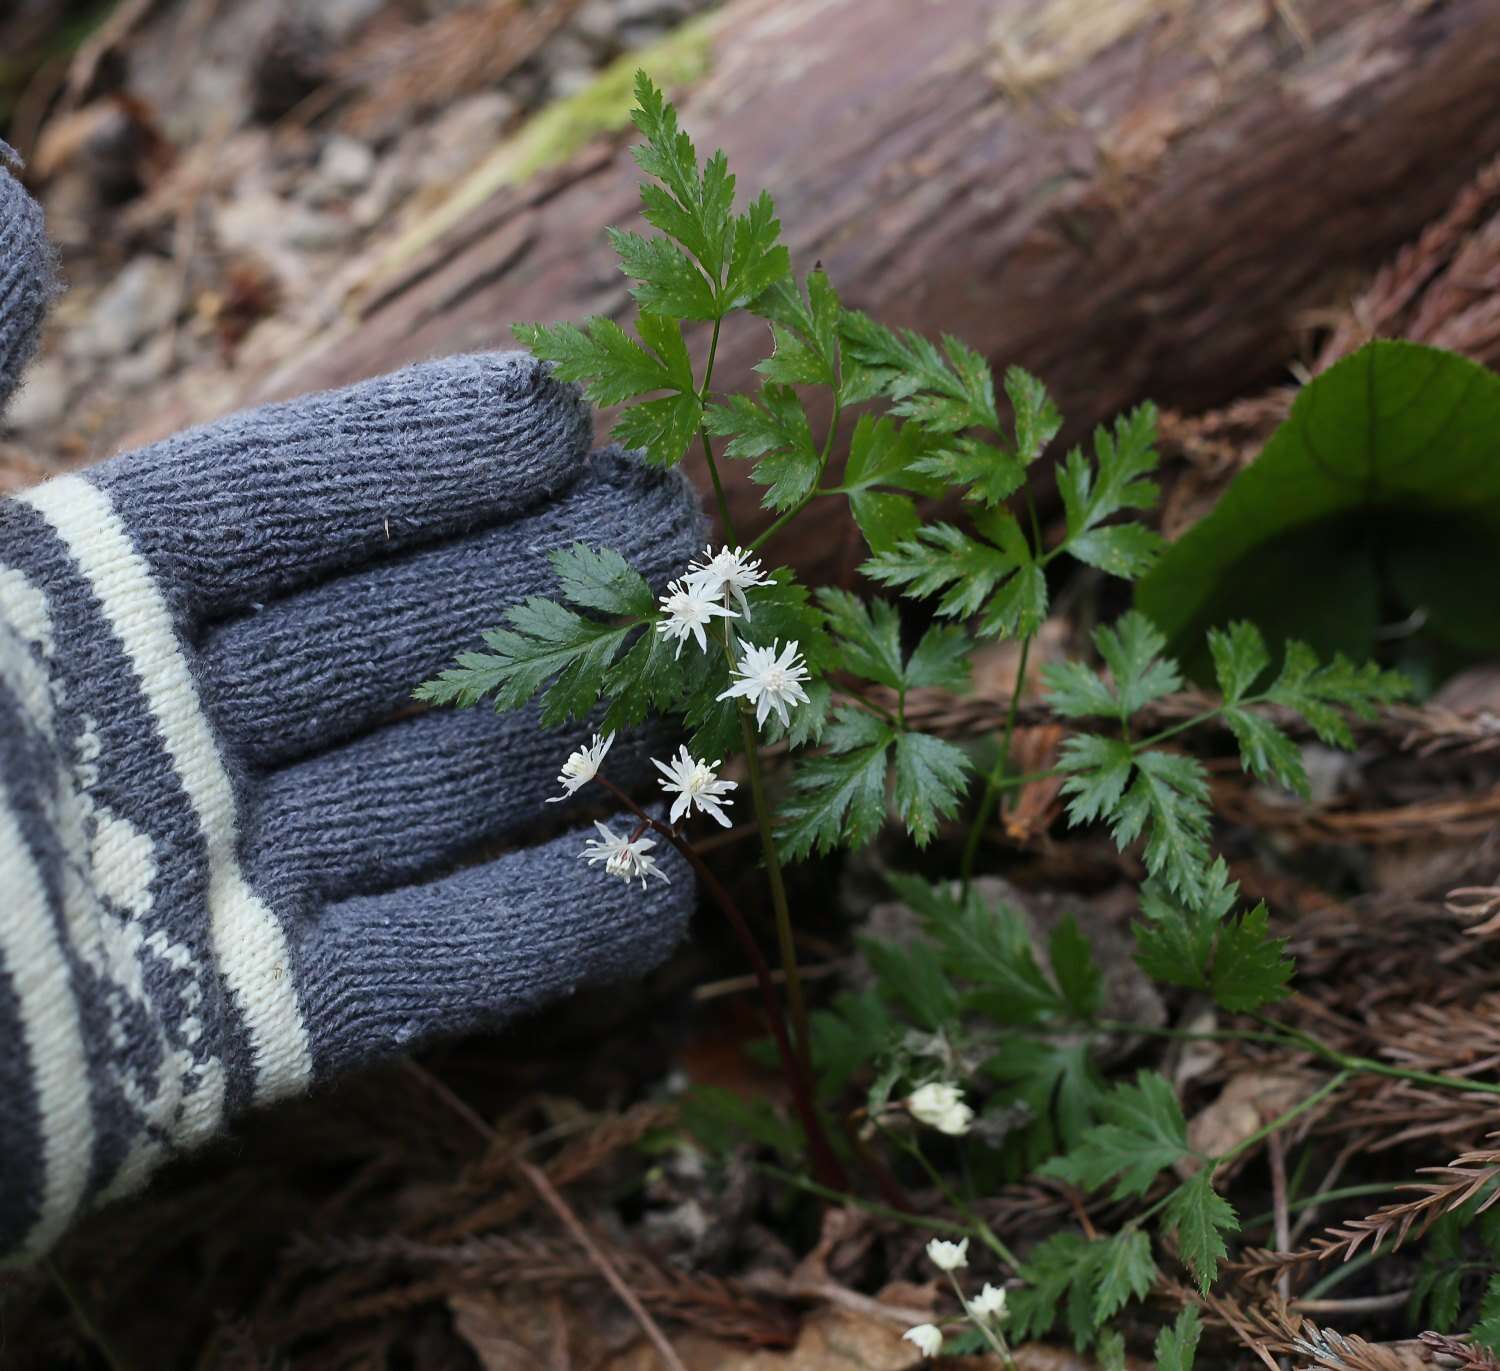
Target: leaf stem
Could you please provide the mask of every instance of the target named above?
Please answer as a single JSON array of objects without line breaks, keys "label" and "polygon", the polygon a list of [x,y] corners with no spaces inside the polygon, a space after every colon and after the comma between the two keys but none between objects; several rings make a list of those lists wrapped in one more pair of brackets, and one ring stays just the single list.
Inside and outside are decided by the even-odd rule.
[{"label": "leaf stem", "polygon": [[1033,635],[1027,635],[1022,640],[1019,662],[995,765],[988,776],[978,811],[967,835],[961,863],[961,900],[966,900],[972,879],[974,865],[983,832],[994,810],[1004,778],[1018,715],[1020,697],[1025,687],[1026,674]]},{"label": "leaf stem", "polygon": [[847,1177],[818,1116],[811,1072],[807,1064],[792,1048],[769,967],[735,901],[697,851],[669,825],[650,816],[625,792],[599,773],[594,779],[614,795],[645,824],[668,841],[693,866],[704,885],[725,914],[752,967],[793,1097],[793,1101],[807,1138],[814,1174],[824,1183],[835,1187],[847,1187]]},{"label": "leaf stem", "polygon": [[[725,539],[730,544],[739,546],[724,489],[705,424],[700,421],[699,434],[707,466],[711,477]],[[700,405],[707,405],[722,323],[722,319],[715,318],[703,381],[698,393]]]},{"label": "leaf stem", "polygon": [[785,979],[786,994],[800,1063],[808,1078],[812,1079],[810,1026],[797,960],[789,909],[782,870],[776,849],[770,809],[766,797],[755,727],[748,707],[741,707],[740,716],[751,791],[771,893],[778,943]]},{"label": "leaf stem", "polygon": [[1249,1135],[1229,1150],[1211,1159],[1213,1165],[1217,1166],[1229,1161],[1289,1124],[1343,1086],[1354,1073],[1354,1069],[1342,1069],[1319,1088],[1290,1109]]},{"label": "leaf stem", "polygon": [[970,1231],[975,1234],[1017,1275],[1021,1269],[1021,1264],[1014,1254],[983,1219],[957,1194],[928,1159],[915,1141],[908,1140],[880,1125],[878,1121],[871,1120],[886,1139],[908,1153],[917,1161],[934,1185],[956,1211],[962,1214],[971,1226]]}]

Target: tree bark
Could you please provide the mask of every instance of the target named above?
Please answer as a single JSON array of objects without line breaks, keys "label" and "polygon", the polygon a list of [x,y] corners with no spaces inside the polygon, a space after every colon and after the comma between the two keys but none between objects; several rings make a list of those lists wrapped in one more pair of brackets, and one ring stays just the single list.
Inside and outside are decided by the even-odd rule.
[{"label": "tree bark", "polygon": [[[959,334],[1001,366],[1018,362],[1047,381],[1076,433],[1146,396],[1192,413],[1284,375],[1304,311],[1329,305],[1443,209],[1480,164],[1500,148],[1500,8],[1490,0],[1012,0],[735,0],[718,19],[709,71],[679,103],[701,152],[722,145],[744,191],[771,189],[799,271],[821,260],[846,301],[889,323]],[[255,383],[247,400],[345,383],[433,353],[509,344],[511,322],[628,315],[631,306],[601,228],[636,222],[638,173],[623,135],[529,185],[502,191],[467,215],[340,323]],[[747,320],[721,342],[716,387],[748,387],[768,341],[763,325]],[[758,493],[736,469],[730,499],[741,536],[763,522]],[[804,567],[822,553],[781,548]]]}]

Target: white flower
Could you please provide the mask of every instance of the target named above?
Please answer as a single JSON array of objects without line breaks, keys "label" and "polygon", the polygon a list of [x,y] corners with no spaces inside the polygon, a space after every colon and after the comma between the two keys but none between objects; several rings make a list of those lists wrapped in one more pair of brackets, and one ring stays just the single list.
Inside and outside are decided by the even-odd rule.
[{"label": "white flower", "polygon": [[572,796],[576,791],[595,777],[605,755],[611,746],[615,736],[613,732],[605,738],[595,734],[590,745],[573,752],[564,763],[558,778],[559,783],[564,787],[565,794],[548,798],[547,802],[559,802]]},{"label": "white flower", "polygon": [[1006,1320],[1008,1316],[1007,1298],[1006,1289],[986,1283],[983,1288],[981,1294],[971,1301],[966,1302],[966,1309],[972,1317],[981,1320],[992,1320],[998,1323]]},{"label": "white flower", "polygon": [[695,636],[701,650],[707,651],[705,628],[714,616],[730,618],[740,616],[717,602],[716,596],[704,587],[689,580],[680,578],[669,585],[667,594],[660,598],[660,607],[667,617],[656,624],[656,631],[678,642],[676,656],[680,656],[681,648],[690,633]]},{"label": "white flower", "polygon": [[928,1256],[939,1269],[948,1272],[968,1266],[966,1254],[969,1239],[965,1238],[957,1243],[936,1239],[929,1241],[926,1248]]},{"label": "white flower", "polygon": [[929,1323],[915,1326],[907,1330],[903,1335],[903,1339],[913,1342],[924,1357],[931,1358],[938,1356],[943,1344],[943,1335],[940,1329],[935,1325]]},{"label": "white flower", "polygon": [[684,745],[680,747],[678,755],[668,764],[652,758],[652,763],[665,777],[660,783],[665,792],[678,792],[670,812],[670,822],[674,824],[696,804],[699,811],[710,815],[723,826],[730,827],[732,823],[721,807],[734,801],[721,798],[738,787],[736,782],[720,779],[714,770],[722,763],[718,759],[711,763],[694,759]]},{"label": "white flower", "polygon": [[596,821],[595,826],[602,839],[587,839],[584,852],[578,855],[592,865],[603,860],[606,872],[628,882],[638,877],[644,890],[647,876],[656,876],[669,884],[669,879],[659,868],[654,858],[647,854],[655,845],[654,840],[641,836],[630,838],[619,837],[604,823]]},{"label": "white flower", "polygon": [[716,698],[744,697],[755,703],[757,727],[762,726],[773,708],[784,727],[789,724],[787,704],[808,703],[808,697],[800,682],[810,677],[806,667],[797,657],[798,641],[792,640],[778,656],[776,641],[770,648],[747,646],[735,671],[740,678]]},{"label": "white flower", "polygon": [[746,549],[722,547],[715,555],[711,545],[706,545],[704,562],[693,562],[685,579],[706,589],[715,598],[733,596],[747,622],[751,619],[750,607],[744,590],[771,583],[770,578],[760,571],[761,562]]},{"label": "white flower", "polygon": [[921,1087],[906,1099],[906,1107],[915,1119],[946,1134],[957,1136],[967,1132],[974,1117],[974,1111],[963,1102],[963,1091],[958,1085],[934,1082]]}]

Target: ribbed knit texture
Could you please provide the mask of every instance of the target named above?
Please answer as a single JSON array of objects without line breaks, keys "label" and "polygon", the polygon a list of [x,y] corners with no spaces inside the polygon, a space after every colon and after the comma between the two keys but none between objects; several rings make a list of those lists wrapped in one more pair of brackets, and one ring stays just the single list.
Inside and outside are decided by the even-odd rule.
[{"label": "ribbed knit texture", "polygon": [[20,380],[22,369],[35,350],[41,322],[55,286],[51,252],[45,236],[42,210],[5,166],[17,160],[9,146],[0,141],[0,409],[5,404]]},{"label": "ribbed knit texture", "polygon": [[[85,1208],[139,1186],[167,1157],[214,1134],[237,1108],[303,1089],[318,1078],[445,1035],[497,1024],[584,984],[636,974],[655,964],[681,936],[694,900],[691,876],[669,851],[660,855],[671,885],[629,886],[578,860],[588,828],[524,848],[541,820],[551,833],[599,793],[548,806],[562,761],[588,729],[541,730],[534,710],[410,713],[410,691],[522,597],[553,587],[546,551],[578,539],[616,547],[659,588],[700,549],[705,525],[687,482],[617,450],[588,456],[589,418],[577,393],[528,356],[457,357],[211,425],[0,502],[0,1170],[0,1255],[36,1256]],[[649,781],[648,751],[666,755],[675,738],[618,741],[607,773],[626,784]]]}]

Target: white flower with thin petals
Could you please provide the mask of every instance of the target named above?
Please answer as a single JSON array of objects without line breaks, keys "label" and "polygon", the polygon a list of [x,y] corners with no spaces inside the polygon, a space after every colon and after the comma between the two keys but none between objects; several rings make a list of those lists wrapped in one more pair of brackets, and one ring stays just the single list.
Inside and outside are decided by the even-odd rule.
[{"label": "white flower with thin petals", "polygon": [[933,1082],[920,1087],[905,1102],[909,1113],[920,1122],[951,1136],[958,1136],[967,1132],[973,1121],[974,1112],[963,1100],[963,1090],[955,1084]]},{"label": "white flower with thin petals", "polygon": [[1005,1289],[986,1283],[983,1288],[981,1294],[970,1301],[966,1301],[966,1309],[971,1316],[982,1321],[987,1320],[999,1323],[1004,1322],[1008,1317],[1007,1293]]},{"label": "white flower with thin petals", "polygon": [[564,787],[565,794],[548,798],[547,803],[560,802],[570,797],[585,784],[594,779],[605,755],[611,746],[615,736],[613,732],[604,738],[595,733],[591,744],[571,753],[563,765],[557,781]]},{"label": "white flower with thin petals", "polygon": [[710,544],[704,549],[706,561],[693,561],[685,578],[689,583],[703,586],[715,599],[733,597],[746,621],[751,620],[751,610],[745,595],[745,590],[770,584],[770,577],[760,571],[761,563],[750,551],[737,546],[733,550],[724,545],[716,555]]},{"label": "white flower with thin petals", "polygon": [[903,1333],[903,1339],[913,1343],[925,1358],[934,1358],[938,1356],[943,1344],[943,1333],[936,1325],[928,1323],[914,1326]]},{"label": "white flower with thin petals", "polygon": [[654,858],[649,855],[649,850],[656,845],[654,840],[641,836],[623,838],[617,835],[604,823],[596,821],[595,827],[601,835],[600,839],[587,839],[584,852],[578,855],[592,865],[603,861],[606,872],[628,882],[639,877],[644,890],[647,876],[655,876],[669,884],[669,879],[659,868]]},{"label": "white flower with thin petals", "polygon": [[810,677],[806,666],[797,656],[798,642],[793,639],[779,655],[776,641],[768,648],[747,645],[735,672],[739,679],[716,698],[720,700],[742,696],[755,704],[757,728],[763,726],[771,711],[775,711],[784,727],[789,725],[788,704],[808,703],[808,696],[801,683]]},{"label": "white flower with thin petals", "polygon": [[719,759],[711,763],[693,758],[684,744],[679,750],[679,755],[666,764],[652,757],[652,763],[663,775],[660,785],[668,793],[678,793],[670,812],[670,822],[674,824],[695,805],[700,812],[708,814],[723,826],[730,827],[732,822],[720,806],[734,802],[723,797],[738,787],[736,782],[719,779],[715,769],[722,764]]},{"label": "white flower with thin petals", "polygon": [[948,1272],[967,1266],[967,1250],[969,1239],[965,1238],[957,1243],[936,1239],[930,1240],[926,1247],[927,1255],[939,1269]]},{"label": "white flower with thin petals", "polygon": [[737,613],[728,609],[718,601],[718,596],[705,587],[686,578],[680,578],[668,585],[668,593],[660,598],[660,608],[667,617],[657,623],[655,630],[678,643],[675,656],[680,656],[681,649],[689,634],[694,635],[701,650],[707,651],[706,627],[714,616],[729,618],[740,617]]}]

